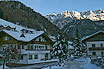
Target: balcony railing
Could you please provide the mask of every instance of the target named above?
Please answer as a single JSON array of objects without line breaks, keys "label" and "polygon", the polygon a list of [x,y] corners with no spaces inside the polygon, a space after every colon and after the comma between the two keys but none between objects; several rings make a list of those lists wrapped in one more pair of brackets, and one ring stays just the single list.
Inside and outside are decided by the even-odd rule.
[{"label": "balcony railing", "polygon": [[24,49],[27,51],[49,51],[51,49]]},{"label": "balcony railing", "polygon": [[104,47],[97,47],[93,48],[89,48],[90,51],[95,50],[104,50]]}]

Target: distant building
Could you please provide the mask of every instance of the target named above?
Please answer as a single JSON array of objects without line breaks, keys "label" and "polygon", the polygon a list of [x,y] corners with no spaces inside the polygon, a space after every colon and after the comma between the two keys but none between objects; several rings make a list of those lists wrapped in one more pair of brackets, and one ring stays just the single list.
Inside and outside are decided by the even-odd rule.
[{"label": "distant building", "polygon": [[93,56],[103,56],[104,54],[104,31],[100,31],[98,32],[93,34],[89,36],[88,36],[82,40],[83,44],[84,42],[87,47],[87,54]]}]

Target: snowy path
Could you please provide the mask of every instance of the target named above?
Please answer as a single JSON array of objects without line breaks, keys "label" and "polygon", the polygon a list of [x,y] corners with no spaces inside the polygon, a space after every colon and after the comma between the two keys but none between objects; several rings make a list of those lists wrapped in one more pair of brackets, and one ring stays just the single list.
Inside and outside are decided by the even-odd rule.
[{"label": "snowy path", "polygon": [[[90,63],[90,59],[88,57],[87,59],[83,58],[81,59],[77,59],[74,61],[67,61],[65,64],[65,66],[60,68],[59,66],[52,66],[51,69],[101,69],[103,68],[97,66]],[[50,69],[49,67],[45,68],[42,69]]]},{"label": "snowy path", "polygon": [[71,62],[67,62],[65,67],[63,68],[68,69],[80,69],[81,65],[84,65],[88,63],[79,62],[73,61],[69,61]]}]

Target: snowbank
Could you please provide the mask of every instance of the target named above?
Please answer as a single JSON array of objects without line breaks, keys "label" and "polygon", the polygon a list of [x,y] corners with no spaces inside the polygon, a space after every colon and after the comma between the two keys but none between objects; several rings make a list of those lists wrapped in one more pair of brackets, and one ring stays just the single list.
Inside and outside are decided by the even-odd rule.
[{"label": "snowbank", "polygon": [[99,67],[93,64],[90,63],[82,66],[81,67],[81,68],[86,69],[101,69],[101,67]]}]

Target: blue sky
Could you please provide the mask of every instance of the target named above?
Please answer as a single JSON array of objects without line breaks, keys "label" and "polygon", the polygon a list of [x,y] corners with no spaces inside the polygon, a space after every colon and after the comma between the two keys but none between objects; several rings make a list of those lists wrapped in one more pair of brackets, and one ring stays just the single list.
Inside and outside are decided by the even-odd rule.
[{"label": "blue sky", "polygon": [[74,10],[82,12],[83,11],[93,10],[104,9],[104,0],[18,0],[20,1],[29,7],[32,7],[30,8],[35,9],[33,10],[43,15],[45,15],[55,13],[61,13],[63,11],[67,10],[71,11]]}]

